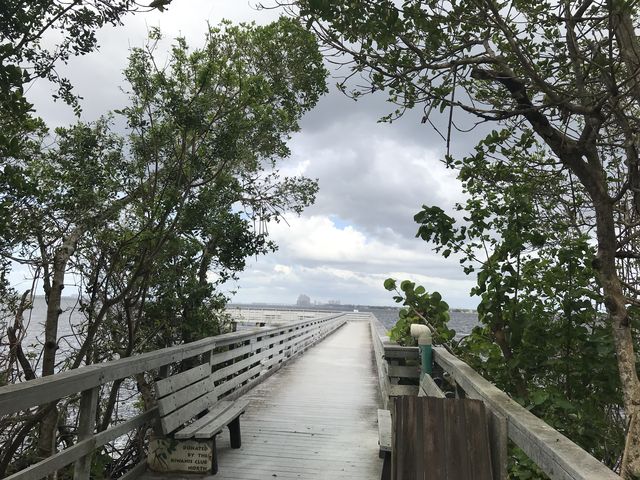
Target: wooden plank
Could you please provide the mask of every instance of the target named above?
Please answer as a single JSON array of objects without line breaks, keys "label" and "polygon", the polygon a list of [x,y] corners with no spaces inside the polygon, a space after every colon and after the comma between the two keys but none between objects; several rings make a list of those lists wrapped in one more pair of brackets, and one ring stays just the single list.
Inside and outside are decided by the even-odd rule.
[{"label": "wooden plank", "polygon": [[[253,332],[249,336],[245,331],[240,335],[230,334],[214,337],[221,342],[217,344],[201,341],[190,344],[188,348],[181,346],[154,352],[146,359],[150,361],[144,364],[150,368],[156,368],[167,370],[167,365],[200,354],[207,354],[213,347],[238,342],[238,339],[264,338],[265,328],[259,331]],[[111,435],[116,433],[120,436],[133,428],[133,424],[126,422],[98,434],[60,453],[60,457],[54,456],[44,460],[44,466],[39,464],[44,476],[66,465],[87,454],[97,445],[101,445],[112,440]],[[138,363],[128,359],[122,359],[126,361],[117,361],[88,367],[74,371],[72,375],[62,375],[62,387],[56,390],[57,394],[70,387],[64,383],[71,378],[79,381],[81,385],[91,385],[93,381],[98,385],[102,374],[102,381],[115,378],[124,371],[128,371]],[[336,329],[345,324],[345,320],[340,315],[336,315],[307,337],[296,354],[302,351]],[[262,381],[267,375],[262,375],[232,393],[232,397],[246,388]],[[154,409],[136,418],[147,421],[152,417],[158,415],[158,408]],[[303,325],[292,328],[280,329],[280,331],[298,334]],[[27,472],[25,476],[21,476],[27,469],[10,478],[31,478],[31,471]],[[6,391],[3,387],[0,391],[0,400],[7,399]],[[115,364],[115,369],[105,373],[105,365]],[[283,364],[278,364],[267,373],[275,371]],[[50,382],[53,378],[49,377],[46,382],[49,386],[57,382]],[[65,461],[60,467],[55,467],[55,462]],[[72,391],[78,391],[77,385]],[[85,377],[88,373],[92,378]],[[36,390],[41,391],[37,384]],[[319,323],[315,321],[314,328]],[[137,361],[143,355],[136,357]],[[193,349],[195,343],[197,348]]]},{"label": "wooden plank", "polygon": [[[447,474],[447,479],[470,479],[469,459],[469,453],[464,440],[465,428],[464,410],[460,400],[456,399],[439,399],[444,405],[443,419],[444,427],[444,438],[446,457],[440,460],[445,462]],[[429,400],[435,400],[427,398]]]},{"label": "wooden plank", "polygon": [[[279,358],[270,359],[264,362],[261,362],[263,369],[259,372],[259,376],[252,378],[243,385],[238,387],[234,387],[233,391],[223,397],[230,400],[239,398],[245,393],[250,390],[269,376],[304,352],[304,349],[300,349],[294,354],[287,357],[285,352],[282,353]],[[324,337],[316,339],[318,342],[334,331],[347,323],[343,320],[339,320],[331,325],[331,330],[326,333]],[[307,345],[305,349],[310,347],[312,345]]]},{"label": "wooden plank", "polygon": [[[94,388],[82,392],[79,409],[78,430],[78,441],[85,440],[93,436],[95,427],[97,407],[99,399],[99,388]],[[83,480],[88,480],[89,478],[91,463],[91,454],[87,454],[77,460],[74,466],[74,479]]]},{"label": "wooden plank", "polygon": [[419,354],[418,347],[403,347],[396,344],[391,344],[391,343],[384,346],[384,355],[386,359],[419,359]]},{"label": "wooden plank", "polygon": [[213,380],[207,376],[206,378],[162,398],[158,400],[158,404],[160,416],[164,417],[186,405],[195,399],[200,397],[215,390]]},{"label": "wooden plank", "polygon": [[124,422],[111,427],[108,429],[99,433],[95,434],[94,439],[96,448],[105,445],[113,440],[158,418],[158,411],[157,407],[153,407],[153,408]]},{"label": "wooden plank", "polygon": [[387,409],[389,408],[389,399],[390,383],[388,375],[388,365],[384,357],[384,347],[383,342],[387,337],[381,337],[378,331],[384,327],[376,320],[372,319],[370,323],[370,333],[372,341],[375,364],[377,372],[380,397],[380,401],[382,406]]},{"label": "wooden plank", "polygon": [[393,415],[394,423],[393,452],[392,469],[394,479],[463,480],[491,480],[491,460],[489,448],[487,421],[483,402],[473,400],[446,399],[430,397],[407,397],[395,398]]},{"label": "wooden plank", "polygon": [[176,392],[207,377],[210,373],[208,364],[203,364],[182,372],[172,375],[162,379],[156,380],[155,387],[157,398],[161,398]]},{"label": "wooden plank", "polygon": [[170,416],[161,417],[160,420],[163,432],[166,435],[172,432],[199,413],[203,411],[216,402],[217,397],[215,392],[210,392],[198,398],[182,407],[174,412]]},{"label": "wooden plank", "polygon": [[506,418],[509,436],[552,480],[591,480],[595,478],[602,480],[621,480],[617,475],[563,435],[522,407],[464,363],[441,347],[434,347],[434,361],[451,375],[457,384],[463,388],[468,397],[483,400],[488,408]]},{"label": "wooden plank", "polygon": [[417,439],[418,433],[422,434],[422,425],[418,425],[416,407],[418,403],[414,401],[416,397],[399,397],[394,400],[393,405],[393,416],[392,478],[398,480],[405,480],[423,477],[423,471],[416,471],[416,459],[421,458],[417,449],[418,445]]},{"label": "wooden plank", "polygon": [[488,421],[483,401],[467,399],[465,400],[456,402],[464,412],[463,418],[465,422],[462,440],[466,440],[466,450],[469,456],[468,469],[470,475],[469,478],[473,480],[493,480],[492,467],[492,459],[488,426]]},{"label": "wooden plank", "polygon": [[249,344],[240,347],[217,353],[211,356],[210,363],[211,365],[216,366],[222,363],[230,361],[235,359],[240,356],[248,354],[252,352],[253,346]]},{"label": "wooden plank", "polygon": [[445,398],[445,395],[440,388],[439,388],[430,375],[426,373],[422,375],[420,382],[420,388],[418,396],[430,396],[438,398]]},{"label": "wooden plank", "polygon": [[210,438],[221,430],[237,417],[245,411],[249,403],[248,399],[240,399],[235,401],[231,407],[227,409],[209,423],[195,433],[195,438]]},{"label": "wooden plank", "polygon": [[147,468],[146,458],[137,464],[122,476],[121,476],[119,480],[134,480],[138,478],[146,472]]},{"label": "wooden plank", "polygon": [[390,452],[392,448],[392,428],[391,411],[383,409],[378,409],[377,414],[378,418],[378,422],[379,442],[380,451],[385,452]]},{"label": "wooden plank", "polygon": [[106,444],[115,439],[147,423],[156,418],[158,413],[157,408],[154,408],[146,412],[116,426],[99,433],[94,436],[79,442],[71,447],[43,460],[4,479],[5,480],[37,480],[45,477],[54,471],[59,470],[89,453],[95,449]]},{"label": "wooden plank", "polygon": [[270,348],[273,346],[283,348],[284,343],[288,342],[297,336],[301,335],[305,331],[297,327],[290,328],[289,326],[275,333],[261,337],[266,337],[251,344],[243,346],[239,348],[216,354],[212,357],[211,362],[215,365],[232,360],[238,357],[254,352],[259,349]]},{"label": "wooden plank", "polygon": [[491,447],[491,452],[493,476],[493,480],[508,480],[508,441],[507,422],[505,417],[488,409],[489,439]]},{"label": "wooden plank", "polygon": [[420,451],[424,459],[432,459],[426,472],[425,478],[428,480],[439,480],[447,478],[447,462],[443,460],[447,458],[447,452],[445,448],[444,408],[445,402],[434,397],[426,397],[430,400],[421,400],[423,429],[426,433],[423,438],[423,445]]},{"label": "wooden plank", "polygon": [[103,384],[184,360],[207,352],[215,348],[242,342],[257,337],[284,332],[293,327],[302,329],[319,324],[329,324],[340,320],[344,314],[340,313],[333,316],[313,321],[303,320],[289,324],[287,328],[277,327],[267,327],[224,334],[181,345],[95,365],[88,366],[60,373],[52,376],[42,377],[26,382],[0,387],[0,416],[6,415],[25,410],[38,405],[42,405],[76,393],[96,387]]},{"label": "wooden plank", "polygon": [[419,387],[416,385],[390,385],[389,397],[408,396],[417,396]]},{"label": "wooden plank", "polygon": [[275,365],[277,365],[285,361],[287,357],[283,354],[279,354],[281,355],[277,355],[270,358],[266,358],[261,361],[261,365],[263,366],[263,370],[264,371],[260,372],[264,374],[268,370]]},{"label": "wooden plank", "polygon": [[173,437],[177,439],[189,439],[193,437],[196,432],[204,427],[209,423],[219,416],[233,405],[233,402],[229,401],[219,401],[214,405],[213,405],[208,413],[204,416],[174,433]]},{"label": "wooden plank", "polygon": [[221,383],[216,387],[216,391],[220,397],[229,391],[232,390],[251,378],[252,377],[258,375],[262,369],[262,365],[258,365],[238,375],[227,381]]},{"label": "wooden plank", "polygon": [[388,371],[388,376],[392,377],[409,378],[413,379],[414,378],[419,378],[420,374],[419,367],[415,366],[404,366],[390,365]]},{"label": "wooden plank", "polygon": [[211,378],[216,381],[234,374],[247,367],[259,362],[261,359],[273,354],[275,347],[273,347],[256,354],[253,354],[247,358],[234,363],[212,373]]}]

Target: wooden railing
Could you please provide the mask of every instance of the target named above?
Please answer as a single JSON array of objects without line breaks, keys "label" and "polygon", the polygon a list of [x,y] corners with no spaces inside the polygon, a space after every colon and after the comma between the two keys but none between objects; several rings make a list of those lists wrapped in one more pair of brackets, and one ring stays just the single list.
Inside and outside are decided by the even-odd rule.
[{"label": "wooden railing", "polygon": [[[434,367],[441,369],[458,396],[482,400],[490,413],[490,433],[493,438],[499,441],[501,429],[505,429],[507,437],[524,451],[533,462],[553,480],[621,480],[619,476],[559,432],[534,415],[476,372],[468,365],[441,347],[434,347]],[[419,376],[419,366],[406,366],[407,361],[418,364],[419,353],[417,347],[402,347],[390,341],[386,334],[386,329],[376,320],[372,318],[371,327],[375,358],[378,370],[379,382],[383,405],[387,409],[391,398],[398,395],[418,393],[418,385],[400,385],[414,382]],[[506,438],[502,445],[503,453],[498,452],[498,456],[505,460],[506,452]]]},{"label": "wooden railing", "polygon": [[[77,436],[78,440],[74,445],[59,452],[6,478],[6,480],[33,480],[42,478],[74,462],[74,479],[88,479],[91,455],[95,450],[132,431],[153,424],[157,417],[157,408],[153,408],[100,432],[95,433],[95,420],[100,388],[105,384],[148,372],[155,378],[167,375],[172,365],[187,359],[200,356],[210,361],[218,396],[232,399],[238,397],[272,374],[284,364],[345,323],[347,317],[340,312],[323,318],[299,321],[283,326],[258,328],[211,337],[187,344],[155,351],[131,357],[68,371],[52,376],[0,388],[0,417],[26,411],[35,407],[45,408],[62,399],[80,395]],[[131,480],[143,472],[147,464],[144,459],[121,479]]]}]

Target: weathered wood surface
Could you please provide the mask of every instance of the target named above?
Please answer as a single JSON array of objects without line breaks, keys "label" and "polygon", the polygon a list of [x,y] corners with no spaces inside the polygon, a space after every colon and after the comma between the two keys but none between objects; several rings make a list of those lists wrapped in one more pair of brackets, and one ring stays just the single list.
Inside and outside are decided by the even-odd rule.
[{"label": "weathered wood surface", "polygon": [[104,445],[129,432],[150,422],[155,419],[158,413],[156,407],[127,421],[119,424],[95,435],[92,437],[81,441],[71,447],[60,452],[42,461],[3,479],[6,480],[30,480],[43,478],[49,473],[57,470],[75,461],[92,452],[96,448]]},{"label": "weathered wood surface", "polygon": [[118,360],[88,366],[54,375],[0,388],[0,416],[9,414],[36,406],[45,404],[76,393],[87,390],[112,381],[128,377],[202,354],[208,353],[213,349],[248,341],[258,335],[262,337],[282,335],[292,328],[300,329],[313,325],[327,326],[335,318],[342,317],[341,312],[334,315],[316,320],[303,320],[286,325],[247,330],[225,334],[174,347],[159,350]]},{"label": "weathered wood surface", "polygon": [[208,377],[210,373],[210,369],[209,365],[200,365],[178,374],[173,375],[160,379],[155,382],[155,388],[158,398],[170,395],[170,394]]},{"label": "weathered wood surface", "polygon": [[[99,388],[93,388],[81,393],[81,399],[79,408],[78,431],[78,442],[92,437],[95,428],[97,407],[99,400]],[[79,480],[84,479],[88,479],[90,471],[92,454],[90,453],[75,461],[74,470],[74,478]]]},{"label": "weathered wood surface", "polygon": [[420,377],[420,371],[418,366],[406,366],[390,365],[388,371],[388,375],[391,377],[396,377],[416,379]]},{"label": "weathered wood surface", "polygon": [[446,399],[430,397],[407,397],[395,399],[393,416],[394,420],[392,466],[392,477],[396,480],[492,480],[487,420],[483,402],[475,400]]},{"label": "weathered wood surface", "polygon": [[390,397],[407,396],[415,396],[418,394],[419,388],[417,385],[390,385],[389,395]]},{"label": "weathered wood surface", "polygon": [[[217,438],[219,471],[213,480],[318,479],[340,479],[369,480],[379,478],[382,462],[378,457],[377,402],[377,375],[372,361],[370,327],[366,322],[354,322],[346,325],[321,342],[247,394],[250,404],[242,418],[242,448],[235,450],[230,449],[227,431]],[[145,479],[162,478],[152,474],[145,474]]]},{"label": "weathered wood surface", "polygon": [[491,450],[493,473],[494,480],[508,480],[508,435],[506,418],[500,414],[494,411],[488,410],[489,438],[491,446]]},{"label": "weathered wood surface", "polygon": [[249,402],[249,399],[239,399],[231,407],[225,410],[211,422],[206,424],[206,425],[195,433],[194,437],[199,439],[206,438],[210,438],[222,430],[227,425],[239,415],[245,411]]},{"label": "weathered wood surface", "polygon": [[445,398],[445,394],[441,390],[430,375],[425,373],[421,378],[419,387],[420,387],[418,395],[421,396],[429,396],[439,398]]},{"label": "weathered wood surface", "polygon": [[440,347],[434,347],[434,360],[446,371],[465,392],[468,397],[484,401],[488,408],[504,417],[507,423],[508,436],[553,480],[620,480],[619,476],[559,432],[535,416],[481,376],[465,363]]},{"label": "weathered wood surface", "polygon": [[193,437],[197,431],[201,429],[209,423],[213,421],[232,406],[234,402],[226,401],[218,401],[213,408],[210,409],[208,413],[173,434],[174,438],[182,440],[185,439],[189,439]]},{"label": "weathered wood surface", "polygon": [[389,339],[386,335],[386,329],[378,320],[371,316],[370,319],[370,328],[372,340],[374,359],[378,377],[378,383],[380,395],[379,399],[382,407],[387,409],[390,389],[391,386],[388,373],[388,364],[384,356],[385,343],[388,343]]},{"label": "weathered wood surface", "polygon": [[[296,322],[282,327],[272,327],[232,333],[206,339],[186,345],[160,350],[138,356],[91,366],[36,380],[0,388],[0,415],[16,412],[82,391],[88,392],[107,382],[156,368],[161,378],[168,376],[170,364],[202,354],[206,365],[191,370],[177,381],[185,385],[196,380],[216,367],[221,369],[227,367],[217,365],[214,360],[232,361],[237,359],[225,373],[230,374],[223,378],[219,378],[215,389],[198,399],[203,409],[215,401],[218,395],[226,392],[226,399],[236,398],[271,375],[287,362],[332,331],[343,325],[347,319],[341,313],[327,318]],[[77,460],[76,470],[80,477],[87,475],[87,460],[96,448],[138,427],[159,415],[158,407],[150,411],[100,433],[93,433],[92,422],[81,429],[82,439],[75,445],[64,450],[13,475],[10,479],[36,480]],[[165,431],[171,431],[193,416],[193,411],[189,405],[177,408],[185,399],[185,395],[181,394],[174,398],[175,404],[166,410],[173,410],[180,419],[164,424]],[[87,397],[81,410],[89,412],[82,417],[90,420],[94,400]],[[229,348],[218,355],[212,353],[214,349]],[[171,391],[171,383],[162,381],[167,391]],[[243,367],[256,364],[247,371],[242,372]],[[245,359],[247,355],[254,356],[255,360]]]},{"label": "weathered wood surface", "polygon": [[378,409],[378,422],[379,450],[382,452],[390,452],[392,448],[392,423],[391,414],[389,410],[382,409]]}]

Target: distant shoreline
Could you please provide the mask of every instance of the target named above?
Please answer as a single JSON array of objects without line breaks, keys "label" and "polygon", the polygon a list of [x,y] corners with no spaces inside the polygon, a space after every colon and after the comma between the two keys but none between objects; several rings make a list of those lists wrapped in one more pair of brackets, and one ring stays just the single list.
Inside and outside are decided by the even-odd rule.
[{"label": "distant shoreline", "polygon": [[[231,307],[239,307],[274,308],[283,307],[289,309],[293,309],[297,308],[306,309],[335,310],[373,309],[384,310],[398,310],[403,307],[394,306],[374,305],[340,304],[319,304],[303,305],[261,302],[253,303],[235,303],[231,302],[226,306]],[[450,312],[465,313],[470,313],[477,314],[477,310],[469,308],[457,308],[450,308]],[[70,301],[78,301],[78,296],[62,296],[60,299]],[[33,299],[44,299],[44,295],[35,295]]]},{"label": "distant shoreline", "polygon": [[[273,303],[260,302],[256,303],[231,303],[227,304],[227,307],[232,307],[276,308],[281,307],[289,309],[294,309],[298,308],[302,309],[335,310],[345,310],[347,311],[356,309],[399,310],[403,307],[393,306],[367,305],[343,304],[319,304],[303,305],[289,304]],[[468,308],[450,308],[450,312],[477,314],[477,310]]]}]

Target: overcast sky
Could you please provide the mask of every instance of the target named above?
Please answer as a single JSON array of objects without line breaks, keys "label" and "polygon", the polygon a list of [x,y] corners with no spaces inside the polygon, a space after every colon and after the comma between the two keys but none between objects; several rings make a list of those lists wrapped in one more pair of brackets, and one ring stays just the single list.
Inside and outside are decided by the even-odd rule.
[{"label": "overcast sky", "polygon": [[[447,171],[440,161],[444,154],[444,142],[429,126],[421,124],[422,111],[413,112],[391,125],[377,123],[377,119],[392,110],[383,95],[375,95],[353,102],[335,89],[336,78],[329,78],[330,92],[321,99],[317,107],[303,118],[300,132],[295,134],[290,144],[292,156],[280,163],[283,171],[318,179],[320,188],[316,203],[299,217],[288,216],[285,222],[270,226],[270,233],[279,246],[278,252],[251,260],[247,269],[229,289],[237,291],[233,302],[295,303],[299,294],[306,294],[314,301],[338,300],[345,304],[392,305],[391,295],[381,286],[385,278],[410,279],[422,284],[429,291],[438,290],[453,307],[474,307],[477,302],[468,296],[474,280],[464,275],[456,259],[443,259],[424,242],[414,237],[417,227],[412,218],[422,204],[437,205],[448,211],[463,198],[460,185],[453,172]],[[251,6],[256,3],[234,0],[174,0],[167,11],[133,15],[126,18],[124,26],[99,31],[100,50],[88,56],[74,59],[63,69],[83,98],[83,120],[92,120],[110,110],[124,106],[126,98],[120,90],[129,47],[143,46],[149,26],[159,26],[166,38],[183,35],[191,46],[202,46],[207,23],[216,24],[222,19],[267,23],[277,18],[279,11],[258,11]],[[40,114],[51,126],[70,124],[76,121],[69,107],[51,102],[51,85],[39,81],[27,92]],[[473,145],[469,135],[453,137],[456,151],[462,153]]]}]

